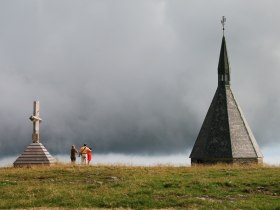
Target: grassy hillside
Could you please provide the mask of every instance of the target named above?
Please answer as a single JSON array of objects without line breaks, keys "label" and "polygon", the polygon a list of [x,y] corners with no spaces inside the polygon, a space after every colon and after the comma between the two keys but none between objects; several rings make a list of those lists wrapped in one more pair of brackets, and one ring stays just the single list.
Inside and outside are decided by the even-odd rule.
[{"label": "grassy hillside", "polygon": [[52,208],[56,207],[67,208],[122,208],[145,209],[155,208],[198,209],[280,209],[280,167],[248,167],[232,166],[184,167],[171,167],[167,166],[151,167],[107,166],[87,166],[57,165],[52,167],[18,168],[0,168],[0,209],[17,208],[45,207]]}]

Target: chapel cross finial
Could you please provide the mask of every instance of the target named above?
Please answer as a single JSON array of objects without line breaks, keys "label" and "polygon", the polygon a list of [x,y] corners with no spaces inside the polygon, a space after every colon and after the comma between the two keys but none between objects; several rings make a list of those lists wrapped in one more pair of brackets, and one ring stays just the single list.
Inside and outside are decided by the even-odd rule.
[{"label": "chapel cross finial", "polygon": [[224,32],[225,28],[224,28],[226,20],[225,16],[222,16],[221,25],[222,23],[223,29],[223,34],[224,36]]}]

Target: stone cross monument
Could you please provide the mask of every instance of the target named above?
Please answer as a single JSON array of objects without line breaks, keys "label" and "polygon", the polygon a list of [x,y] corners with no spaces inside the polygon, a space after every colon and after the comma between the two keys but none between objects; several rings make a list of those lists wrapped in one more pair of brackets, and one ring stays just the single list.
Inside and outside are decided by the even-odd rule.
[{"label": "stone cross monument", "polygon": [[34,101],[33,115],[29,118],[33,123],[33,128],[32,139],[33,143],[39,143],[40,141],[39,129],[40,123],[42,120],[39,116],[40,107],[39,106],[39,101]]},{"label": "stone cross monument", "polygon": [[42,120],[39,115],[40,108],[39,107],[39,101],[34,101],[33,105],[34,105],[33,111],[33,115],[29,118],[33,123],[32,143],[28,146],[24,152],[18,157],[14,163],[14,166],[17,167],[27,166],[36,165],[49,165],[49,166],[55,163],[56,159],[51,156],[51,155],[40,141],[39,129],[40,123]]}]

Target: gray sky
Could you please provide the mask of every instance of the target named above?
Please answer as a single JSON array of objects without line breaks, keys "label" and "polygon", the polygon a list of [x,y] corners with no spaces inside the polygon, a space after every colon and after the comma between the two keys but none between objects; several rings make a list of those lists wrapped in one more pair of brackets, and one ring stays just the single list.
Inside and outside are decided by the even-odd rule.
[{"label": "gray sky", "polygon": [[222,35],[220,20],[223,15],[227,17],[226,28],[226,37],[232,75],[232,89],[246,117],[261,148],[279,144],[278,122],[280,118],[279,107],[280,103],[278,82],[280,78],[280,42],[279,13],[280,1],[232,0],[227,1],[217,0],[208,1],[162,0],[90,0],[77,1],[67,0],[1,0],[0,5],[0,93],[1,97],[0,110],[0,156],[21,153],[31,141],[32,123],[27,119],[32,113],[33,100],[39,100],[41,104],[41,116],[43,120],[41,127],[41,142],[53,153],[67,153],[72,144],[80,145],[86,143],[94,147],[96,152],[143,153],[151,154],[160,153],[164,154],[189,151],[193,145],[217,86],[217,67]]}]

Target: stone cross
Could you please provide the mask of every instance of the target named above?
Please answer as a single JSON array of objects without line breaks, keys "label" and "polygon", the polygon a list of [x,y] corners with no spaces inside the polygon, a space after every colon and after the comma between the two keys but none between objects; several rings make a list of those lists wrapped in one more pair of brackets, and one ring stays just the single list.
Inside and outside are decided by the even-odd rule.
[{"label": "stone cross", "polygon": [[33,114],[29,119],[33,122],[33,128],[32,139],[33,143],[39,143],[40,138],[39,137],[39,127],[40,123],[42,120],[39,116],[39,101],[34,101],[34,105]]}]

